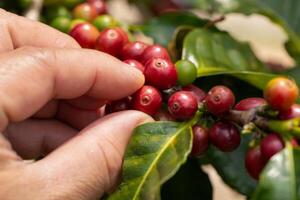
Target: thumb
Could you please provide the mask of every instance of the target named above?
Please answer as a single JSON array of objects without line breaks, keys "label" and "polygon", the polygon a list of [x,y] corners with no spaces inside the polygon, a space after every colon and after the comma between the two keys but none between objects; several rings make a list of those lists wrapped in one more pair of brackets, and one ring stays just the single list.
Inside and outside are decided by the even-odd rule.
[{"label": "thumb", "polygon": [[47,188],[50,188],[51,192],[58,193],[58,197],[68,197],[68,199],[96,199],[112,189],[116,184],[118,180],[123,160],[124,153],[134,128],[140,124],[153,121],[148,115],[137,111],[126,111],[107,116],[97,121],[85,129],[77,136],[60,148],[55,151],[44,159],[36,163],[37,170],[47,183]]}]

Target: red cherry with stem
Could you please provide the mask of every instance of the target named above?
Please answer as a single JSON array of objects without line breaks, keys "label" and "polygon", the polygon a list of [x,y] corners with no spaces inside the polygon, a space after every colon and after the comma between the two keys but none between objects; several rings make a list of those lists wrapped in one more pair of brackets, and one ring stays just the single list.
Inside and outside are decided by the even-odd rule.
[{"label": "red cherry with stem", "polygon": [[134,59],[140,61],[142,60],[142,56],[145,50],[148,46],[148,45],[142,42],[137,41],[135,42],[127,43],[123,48],[122,50],[121,57],[123,60],[130,59]]},{"label": "red cherry with stem", "polygon": [[191,84],[189,85],[188,85],[182,88],[182,90],[187,91],[189,91],[193,93],[196,97],[198,101],[198,103],[200,103],[205,99],[206,95],[205,91],[204,91],[198,87],[192,84]]},{"label": "red cherry with stem", "polygon": [[257,180],[259,179],[259,176],[261,172],[265,166],[266,165],[266,161],[263,156],[261,152],[261,150],[259,146],[256,146],[256,147],[249,149],[246,154],[245,161],[245,165],[248,172],[251,177]]},{"label": "red cherry with stem", "polygon": [[172,95],[171,96],[168,101],[168,108],[169,112],[175,119],[182,120],[186,120],[191,118],[194,116],[198,109],[198,103],[196,97],[190,92],[184,91],[180,91],[178,92],[177,92]]},{"label": "red cherry with stem", "polygon": [[155,88],[151,86],[146,85],[144,86],[134,94],[132,101],[132,105],[133,109],[141,111],[150,115],[155,115],[160,109],[162,105],[162,97],[159,91]]},{"label": "red cherry with stem", "polygon": [[256,97],[252,97],[254,98],[247,98],[242,100],[235,105],[234,109],[237,110],[242,111],[246,111],[260,106],[267,105],[267,103],[265,99]]},{"label": "red cherry with stem", "polygon": [[163,47],[159,45],[151,45],[146,48],[143,53],[141,62],[144,64],[146,64],[150,59],[157,58],[161,58],[165,60],[171,60],[167,50]]},{"label": "red cherry with stem", "polygon": [[271,107],[276,110],[281,111],[286,111],[291,108],[291,107],[295,102],[298,97],[299,93],[298,88],[295,82],[287,78],[283,77],[279,77],[271,80],[267,85],[264,91],[264,97],[270,106]]},{"label": "red cherry with stem", "polygon": [[283,120],[287,120],[300,117],[300,106],[299,104],[296,104],[292,105],[292,107],[285,111],[281,111],[279,114],[279,119]]},{"label": "red cherry with stem", "polygon": [[280,151],[284,148],[284,144],[282,138],[277,134],[273,133],[266,136],[266,137],[262,139],[260,146],[262,154],[266,160],[270,160],[269,159]]},{"label": "red cherry with stem", "polygon": [[130,97],[125,97],[127,98],[120,99],[122,100],[112,101],[106,104],[105,110],[105,114],[108,114],[116,112],[124,111],[130,109],[131,101]]},{"label": "red cherry with stem", "polygon": [[102,0],[87,0],[88,3],[93,6],[96,10],[98,15],[101,15],[107,13],[107,8],[106,3]]},{"label": "red cherry with stem", "polygon": [[144,72],[145,78],[147,83],[156,87],[163,90],[168,89],[176,85],[177,79],[177,74],[176,69],[174,65],[171,61],[160,58],[152,58],[146,63]]},{"label": "red cherry with stem", "polygon": [[105,29],[100,35],[96,42],[96,46],[95,46],[97,50],[107,53],[113,56],[118,57],[123,46],[125,42],[123,37],[120,33],[120,32],[115,29]]},{"label": "red cherry with stem", "polygon": [[131,66],[136,68],[137,69],[138,69],[142,72],[144,72],[145,68],[144,65],[143,65],[139,62],[133,59],[130,59],[126,60],[123,62]]},{"label": "red cherry with stem", "polygon": [[235,97],[232,91],[228,88],[224,86],[215,86],[209,91],[205,99],[207,108],[208,111],[217,116],[220,115],[221,115],[229,111],[233,106],[235,102]]},{"label": "red cherry with stem", "polygon": [[83,19],[87,21],[91,21],[98,16],[98,15],[97,11],[95,7],[88,3],[83,3],[76,6],[73,11],[73,15],[75,19]]},{"label": "red cherry with stem", "polygon": [[207,129],[201,126],[197,125],[196,125],[192,127],[193,133],[193,143],[192,150],[190,155],[194,157],[200,156],[204,154],[208,149],[209,145],[209,133]]},{"label": "red cherry with stem", "polygon": [[86,48],[94,48],[96,41],[100,34],[96,27],[95,28],[92,24],[86,23],[81,23],[76,26],[71,30],[70,35],[71,36],[79,43],[81,47]]},{"label": "red cherry with stem", "polygon": [[231,152],[238,148],[239,145],[241,140],[239,132],[233,123],[221,121],[213,125],[209,132],[210,139],[211,143],[215,146],[220,150],[224,152]]}]

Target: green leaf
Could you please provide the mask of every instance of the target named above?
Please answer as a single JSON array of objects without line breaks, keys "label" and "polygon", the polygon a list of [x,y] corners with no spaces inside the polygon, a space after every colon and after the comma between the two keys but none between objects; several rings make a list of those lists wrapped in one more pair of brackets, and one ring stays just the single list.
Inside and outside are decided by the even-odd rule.
[{"label": "green leaf", "polygon": [[164,46],[167,47],[172,38],[173,34],[178,27],[183,25],[185,26],[202,27],[208,23],[210,21],[202,19],[195,15],[189,12],[171,12],[162,15],[156,18],[154,18],[149,21],[145,24],[140,27],[143,32],[147,35],[153,38],[155,42]]},{"label": "green leaf", "polygon": [[225,153],[220,151],[213,147],[209,151],[207,156],[211,163],[215,168],[224,181],[226,183],[233,188],[239,192],[245,195],[250,196],[254,192],[256,185],[256,181],[249,176],[245,168],[244,161],[246,152],[248,148],[248,144],[250,140],[250,136],[244,136],[241,143],[239,148],[233,152],[229,153]]},{"label": "green leaf", "polygon": [[202,171],[197,161],[198,160],[188,160],[179,170],[174,177],[164,184],[162,188],[162,200],[193,200],[197,199],[206,200],[212,200],[212,186],[209,179],[208,175]]},{"label": "green leaf", "polygon": [[233,76],[245,81],[261,89],[263,89],[267,82],[274,77],[274,75],[266,73],[267,71],[265,67],[255,56],[248,44],[238,42],[235,40],[228,34],[224,32],[218,32],[205,29],[195,29],[186,36],[183,46],[182,58],[189,60],[195,64],[198,68],[198,76],[201,77],[225,74]]},{"label": "green leaf", "polygon": [[272,157],[272,158],[267,165],[261,174],[259,184],[257,189],[251,199],[254,200],[296,200],[300,199],[300,167],[298,166],[300,162],[300,149],[294,149],[290,146],[287,146],[284,150]]},{"label": "green leaf", "polygon": [[117,191],[108,198],[110,200],[137,200],[142,199],[153,200],[160,199],[160,186],[173,176],[177,172],[180,167],[186,160],[192,145],[192,137],[191,122],[187,123],[163,122],[156,122],[143,125],[136,129],[126,152],[123,170],[123,177],[122,182]]}]

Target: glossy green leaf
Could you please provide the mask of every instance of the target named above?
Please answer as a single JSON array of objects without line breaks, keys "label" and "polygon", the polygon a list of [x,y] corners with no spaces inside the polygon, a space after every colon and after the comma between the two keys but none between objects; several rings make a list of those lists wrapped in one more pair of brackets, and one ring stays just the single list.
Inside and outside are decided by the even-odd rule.
[{"label": "glossy green leaf", "polygon": [[233,188],[239,192],[245,195],[250,196],[254,192],[256,185],[256,181],[249,176],[245,168],[244,161],[246,152],[248,148],[248,144],[250,140],[250,136],[244,136],[241,143],[239,148],[233,152],[229,153],[225,153],[220,151],[213,147],[209,150],[208,154],[208,158],[217,171],[224,181],[226,183]]},{"label": "glossy green leaf", "polygon": [[284,149],[284,150],[272,157],[272,158],[267,165],[261,174],[259,184],[251,200],[300,200],[300,169],[299,165],[300,161],[300,149],[293,149],[290,145]]},{"label": "glossy green leaf", "polygon": [[128,147],[125,157],[122,182],[117,191],[108,198],[110,200],[153,200],[160,199],[160,186],[173,176],[177,172],[180,167],[186,160],[192,145],[192,133],[190,123],[162,122],[157,122],[153,123],[145,124],[136,129]]},{"label": "glossy green leaf", "polygon": [[178,27],[183,25],[185,26],[202,27],[208,23],[208,20],[206,20],[202,19],[195,15],[189,12],[171,12],[162,15],[156,18],[154,18],[149,21],[145,24],[140,27],[143,32],[154,39],[155,43],[157,43],[167,47],[172,38],[173,34]]},{"label": "glossy green leaf", "polygon": [[175,176],[163,185],[162,190],[162,200],[193,200],[197,199],[206,200],[212,200],[212,186],[209,179],[208,175],[202,171],[198,164],[197,160],[188,160],[180,169]]},{"label": "glossy green leaf", "polygon": [[189,60],[195,64],[198,68],[198,77],[226,74],[236,77],[249,83],[261,89],[263,89],[267,82],[275,76],[268,73],[265,67],[255,56],[248,44],[238,42],[225,32],[218,32],[205,29],[195,29],[186,36],[183,47],[182,58]]}]

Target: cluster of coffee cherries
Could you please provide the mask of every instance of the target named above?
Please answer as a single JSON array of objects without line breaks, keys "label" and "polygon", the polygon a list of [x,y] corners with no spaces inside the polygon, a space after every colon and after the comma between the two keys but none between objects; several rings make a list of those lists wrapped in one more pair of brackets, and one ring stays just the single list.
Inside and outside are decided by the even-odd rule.
[{"label": "cluster of coffee cherries", "polygon": [[[264,91],[264,98],[255,97],[243,99],[235,105],[235,98],[231,90],[224,86],[216,86],[209,91],[203,102],[207,111],[215,117],[216,121],[209,129],[199,125],[193,127],[194,138],[193,143],[192,155],[199,156],[206,152],[210,142],[221,151],[228,152],[234,151],[239,146],[240,142],[239,125],[234,121],[229,121],[227,117],[226,117],[230,111],[236,111],[245,112],[259,108],[267,108],[277,112],[278,113],[275,118],[279,120],[288,120],[300,117],[300,105],[295,104],[299,94],[297,85],[290,79],[283,77],[279,77],[271,80],[267,85]],[[259,176],[266,164],[271,158],[273,156],[285,147],[284,139],[280,134],[273,132],[269,133],[262,130],[258,137],[254,132],[255,138],[245,156],[245,166],[250,176],[257,180],[259,179]],[[291,136],[284,138],[289,141],[293,147],[298,147],[298,143],[296,139]]]},{"label": "cluster of coffee cherries", "polygon": [[[300,105],[295,104],[299,94],[297,85],[290,79],[282,77],[278,77],[271,80],[267,85],[264,91],[264,98],[255,97],[243,99],[234,106],[235,100],[232,91],[224,86],[216,86],[209,91],[203,102],[207,111],[216,117],[216,122],[208,129],[199,125],[193,126],[194,139],[194,143],[192,151],[192,155],[201,155],[206,152],[210,143],[223,152],[230,152],[234,150],[239,146],[240,142],[239,126],[233,121],[228,121],[227,116],[230,111],[234,110],[244,112],[259,108],[268,108],[278,112],[277,116],[275,118],[279,120],[288,120],[300,117]],[[259,179],[259,176],[266,164],[275,154],[282,150],[285,146],[284,138],[279,134],[273,132],[269,133],[262,130],[263,133],[260,133],[258,139],[256,135],[253,145],[250,147],[245,156],[245,166],[250,176],[257,180]],[[298,147],[298,143],[296,139],[291,136],[287,138],[293,147]]]},{"label": "cluster of coffee cherries", "polygon": [[108,13],[107,5],[104,0],[86,0],[86,2],[79,4],[74,7],[74,3],[79,0],[70,1],[68,6],[60,5],[55,5],[43,8],[42,16],[41,20],[46,22],[51,26],[65,33],[70,33],[74,27],[80,24],[85,23],[89,23],[92,27],[86,26],[86,29],[93,29],[89,30],[89,34],[86,33],[86,40],[91,40],[82,45],[89,48],[94,39],[99,33],[99,29],[100,31],[105,28],[118,26],[118,21],[110,15],[106,13]]},{"label": "cluster of coffee cherries", "polygon": [[[268,105],[271,108],[278,111],[277,120],[288,120],[300,117],[300,105],[295,103],[299,95],[299,91],[297,85],[291,80],[283,77],[279,77],[271,80],[267,85],[264,91],[264,99],[257,99],[255,104],[258,106]],[[285,147],[285,141],[289,139],[290,144],[295,148],[299,146],[297,140],[290,136],[284,139],[279,133],[270,133],[262,135],[261,140],[251,147],[248,151],[245,158],[245,165],[248,172],[253,178],[258,180],[261,172],[267,163],[271,158]]]},{"label": "cluster of coffee cherries", "polygon": [[108,103],[106,107],[106,113],[110,113],[130,109],[135,109],[146,113],[156,118],[162,117],[162,110],[165,104],[168,108],[168,114],[164,117],[170,117],[175,120],[187,120],[193,117],[198,110],[198,106],[205,96],[205,92],[191,84],[195,81],[197,74],[197,68],[192,62],[185,60],[181,60],[174,64],[171,60],[169,53],[164,47],[154,44],[147,44],[141,41],[130,41],[128,33],[116,24],[113,27],[111,23],[107,26],[103,24],[102,19],[103,15],[96,17],[93,15],[86,18],[87,14],[83,8],[88,6],[92,8],[91,4],[87,2],[79,5],[74,8],[73,15],[80,19],[85,18],[86,22],[80,22],[71,28],[69,34],[84,48],[95,49],[109,54],[124,61],[130,67],[134,67],[142,72],[145,76],[146,84],[131,96],[120,100]]}]

